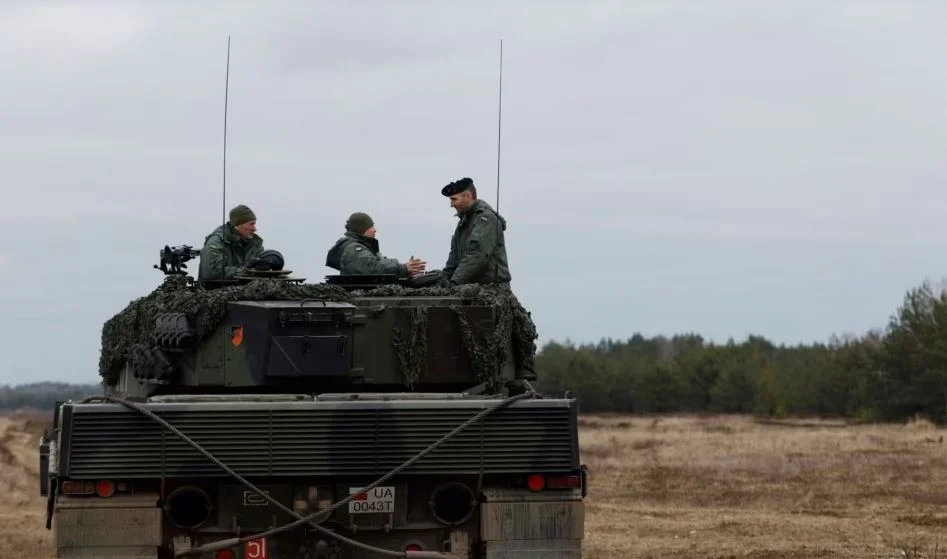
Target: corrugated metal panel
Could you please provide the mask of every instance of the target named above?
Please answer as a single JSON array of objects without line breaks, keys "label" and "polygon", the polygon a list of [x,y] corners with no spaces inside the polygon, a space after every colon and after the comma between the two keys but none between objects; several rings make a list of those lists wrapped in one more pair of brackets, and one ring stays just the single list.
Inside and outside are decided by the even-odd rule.
[{"label": "corrugated metal panel", "polygon": [[[147,404],[148,408],[184,433],[242,476],[340,475],[381,475],[395,468],[486,407],[490,401],[431,402],[316,402]],[[404,474],[533,472],[538,470],[563,471],[578,468],[574,407],[571,402],[560,400],[520,401],[487,416],[408,468]],[[71,406],[63,444],[65,475],[73,478],[178,476],[185,477],[213,477],[227,475],[181,439],[144,415],[115,404],[84,404]]]}]

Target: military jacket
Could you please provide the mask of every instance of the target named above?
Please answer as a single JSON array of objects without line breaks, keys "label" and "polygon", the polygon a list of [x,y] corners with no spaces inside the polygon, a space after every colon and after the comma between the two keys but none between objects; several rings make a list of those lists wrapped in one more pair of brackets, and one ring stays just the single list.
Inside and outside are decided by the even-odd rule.
[{"label": "military jacket", "polygon": [[406,265],[393,258],[386,258],[379,252],[379,240],[348,232],[337,241],[327,254],[326,265],[345,275],[394,275],[400,278],[408,277],[408,273]]},{"label": "military jacket", "polygon": [[461,216],[451,240],[451,247],[447,262],[442,271],[446,279],[455,284],[486,283],[507,283],[512,281],[508,263],[504,237],[506,222],[485,200],[477,199],[468,211]]},{"label": "military jacket", "polygon": [[231,278],[239,272],[244,271],[247,265],[254,261],[264,250],[262,238],[255,234],[250,239],[242,239],[229,223],[220,226],[205,238],[205,242],[201,251],[198,278],[198,282],[212,281]]}]

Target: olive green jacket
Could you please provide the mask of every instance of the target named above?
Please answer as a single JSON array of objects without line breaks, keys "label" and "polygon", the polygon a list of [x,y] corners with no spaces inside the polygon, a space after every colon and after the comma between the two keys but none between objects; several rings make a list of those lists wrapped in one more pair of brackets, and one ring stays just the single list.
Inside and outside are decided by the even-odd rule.
[{"label": "olive green jacket", "polygon": [[326,264],[327,266],[340,271],[342,275],[394,275],[400,278],[409,276],[406,265],[393,258],[386,258],[380,253],[378,240],[351,232],[346,232],[327,253]]},{"label": "olive green jacket", "polygon": [[209,235],[205,238],[205,242],[201,252],[198,279],[198,283],[209,281],[218,281],[231,278],[239,272],[244,271],[247,265],[259,256],[264,250],[262,238],[255,234],[249,239],[243,239],[239,237],[233,227],[228,223],[218,227]]},{"label": "olive green jacket", "polygon": [[512,280],[508,263],[504,237],[506,222],[485,200],[477,199],[468,211],[461,216],[451,240],[451,248],[446,265],[442,271],[445,279],[455,284],[472,284],[508,283]]}]

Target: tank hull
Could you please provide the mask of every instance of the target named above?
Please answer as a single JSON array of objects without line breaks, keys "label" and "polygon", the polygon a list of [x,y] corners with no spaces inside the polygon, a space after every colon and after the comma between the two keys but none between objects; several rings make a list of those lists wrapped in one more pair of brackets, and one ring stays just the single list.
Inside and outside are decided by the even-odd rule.
[{"label": "tank hull", "polygon": [[[194,557],[213,557],[221,549],[232,550],[235,557],[273,558],[326,557],[342,558],[379,557],[369,546],[400,552],[410,548],[437,552],[444,557],[581,557],[586,476],[579,457],[575,400],[566,399],[478,397],[466,394],[320,394],[157,396],[139,402],[101,397],[57,407],[55,438],[45,441],[43,460],[50,464],[53,526],[58,557],[164,557],[204,548]],[[297,526],[270,534],[266,533],[296,522]]]}]

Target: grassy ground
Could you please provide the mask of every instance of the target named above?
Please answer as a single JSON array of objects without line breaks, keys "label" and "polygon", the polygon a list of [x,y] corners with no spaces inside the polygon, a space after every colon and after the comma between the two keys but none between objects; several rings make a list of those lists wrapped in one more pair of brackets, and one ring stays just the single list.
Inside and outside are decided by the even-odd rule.
[{"label": "grassy ground", "polygon": [[[622,417],[584,417],[581,421],[582,458],[591,470],[591,488],[587,518],[586,558],[821,558],[826,557],[947,558],[947,459],[942,430],[923,422],[886,426],[847,426],[839,422],[817,421],[758,422],[742,417],[695,418],[677,416],[662,418]],[[36,418],[0,418],[0,549],[0,557],[50,557],[50,532],[45,530],[45,500],[38,495],[37,441],[44,423]]]},{"label": "grassy ground", "polygon": [[847,426],[838,422],[819,421],[755,422],[751,418],[729,417],[703,418],[673,417],[667,418],[585,417],[581,429],[583,456],[593,473],[587,527],[588,557],[695,558],[763,557],[771,558],[836,557],[947,557],[947,462],[942,431],[925,422],[886,426]]},{"label": "grassy ground", "polygon": [[0,417],[0,493],[3,497],[0,501],[0,557],[23,557],[36,558],[51,556],[50,533],[45,530],[45,499],[39,495],[39,484],[38,443],[46,422],[38,418],[17,416],[13,417]]}]

